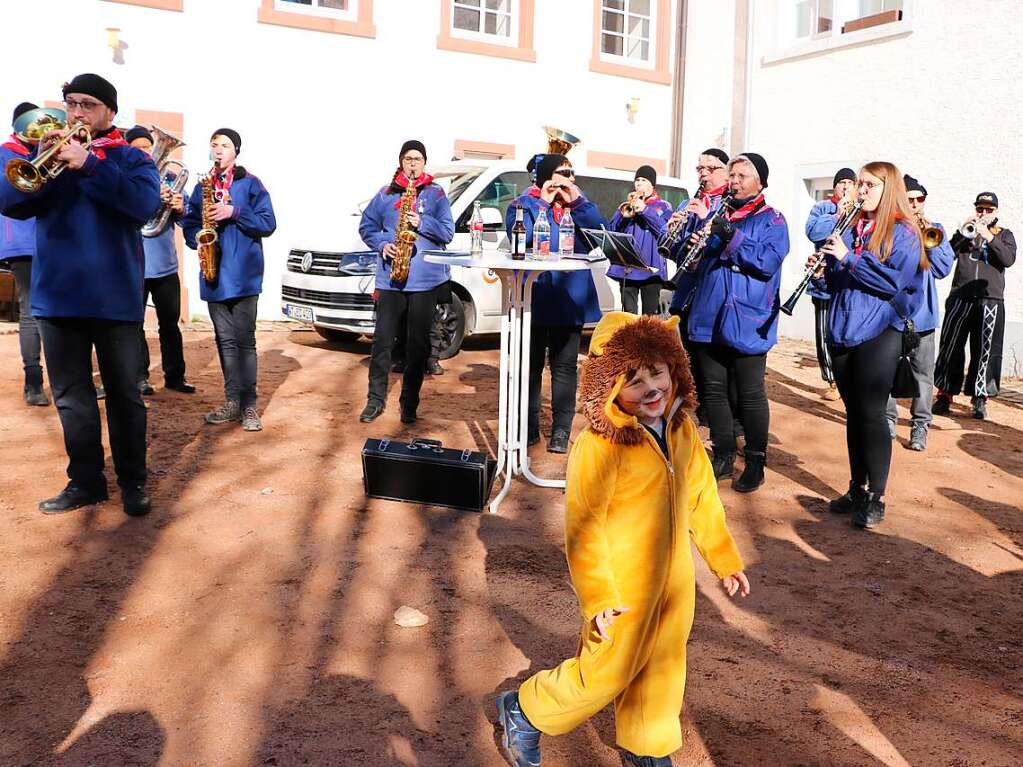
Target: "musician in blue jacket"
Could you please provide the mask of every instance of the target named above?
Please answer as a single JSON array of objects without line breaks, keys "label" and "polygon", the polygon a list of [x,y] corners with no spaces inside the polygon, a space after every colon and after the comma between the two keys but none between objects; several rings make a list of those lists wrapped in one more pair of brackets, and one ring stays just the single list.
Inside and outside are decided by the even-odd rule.
[{"label": "musician in blue jacket", "polygon": [[[219,166],[219,172],[212,171],[213,201],[209,213],[217,232],[217,273],[212,283],[200,276],[200,296],[208,305],[225,382],[225,403],[205,416],[205,423],[212,424],[240,421],[245,431],[261,431],[262,424],[257,407],[257,371],[256,322],[258,298],[261,292],[264,269],[263,239],[273,234],[276,228],[276,221],[269,193],[258,178],[235,163],[241,147],[241,138],[236,130],[221,127],[213,133],[210,140],[211,157]],[[197,249],[196,236],[202,227],[203,211],[203,188],[201,182],[193,189],[182,225],[187,247]]]},{"label": "musician in blue jacket", "polygon": [[[186,380],[182,335],[178,324],[181,313],[181,292],[178,274],[179,266],[175,230],[183,215],[185,205],[182,192],[173,192],[169,185],[174,183],[177,175],[169,170],[161,180],[161,203],[170,210],[167,226],[158,234],[142,239],[145,258],[144,305],[152,297],[157,317],[162,367],[165,378],[165,388],[188,394],[195,393],[195,386]],[[145,127],[137,125],[126,132],[125,136],[130,145],[152,155],[154,144],[152,133]],[[140,342],[142,353],[142,366],[139,373],[139,386],[144,396],[155,393],[149,381],[150,355],[143,327],[140,334]]]},{"label": "musician in blue jacket", "polygon": [[[36,250],[32,272],[32,310],[40,329],[51,387],[64,433],[70,482],[60,494],[39,504],[43,513],[60,513],[107,500],[100,418],[92,376],[92,352],[94,347],[104,385],[111,452],[126,514],[138,516],[148,513],[151,505],[146,490],[146,410],[136,383],[141,356],[137,337],[143,317],[142,291],[144,262],[139,229],[160,207],[159,178],[149,156],[129,146],[112,123],[117,110],[117,91],[111,83],[96,74],[80,74],[62,88],[68,121],[85,123],[93,138],[88,147],[74,140],[63,145],[56,156],[67,168],[57,179],[45,183],[39,191],[27,194],[16,192],[3,180],[4,215],[19,219],[36,218]],[[51,137],[42,138],[40,148],[50,145]]]},{"label": "musician in blue jacket", "polygon": [[658,251],[658,243],[672,213],[672,205],[658,195],[656,188],[656,171],[651,165],[643,165],[636,171],[633,191],[612,218],[608,228],[632,235],[638,253],[645,264],[655,271],[650,271],[613,264],[608,269],[607,275],[621,283],[622,309],[627,312],[638,314],[642,298],[642,313],[648,315],[660,315],[660,286],[669,276],[665,259]]},{"label": "musician in blue jacket", "polygon": [[[933,227],[941,232],[941,241],[936,247],[928,248],[926,253],[931,267],[922,271],[919,287],[922,292],[919,308],[912,318],[920,342],[910,355],[914,376],[919,387],[918,395],[913,397],[910,405],[911,425],[909,449],[920,452],[926,450],[929,426],[932,421],[932,408],[934,389],[935,359],[935,332],[940,320],[940,300],[936,281],[948,277],[956,258],[942,224],[929,222],[925,216],[927,189],[916,179],[906,174],[904,180],[909,208],[921,226]],[[889,397],[886,415],[888,419],[890,433],[894,439],[897,423],[897,407],[895,398]]]},{"label": "musician in blue jacket", "polygon": [[[821,246],[829,235],[833,232],[841,217],[847,213],[854,203],[856,194],[856,174],[851,168],[842,168],[834,175],[832,196],[814,205],[808,218],[805,229],[808,239],[814,244],[815,250]],[[827,315],[831,297],[820,283],[812,282],[806,288],[812,299],[815,319],[815,344],[818,363],[822,378],[829,386],[820,394],[824,400],[834,401],[840,398],[835,380],[827,345]]]},{"label": "musician in blue jacket", "polygon": [[[540,441],[539,417],[542,374],[547,358],[550,364],[552,396],[552,431],[547,450],[553,453],[567,453],[575,409],[575,397],[577,385],[577,361],[583,324],[599,321],[601,315],[596,289],[590,269],[568,272],[547,272],[537,278],[532,291],[527,441],[530,446]],[[575,177],[570,161],[562,154],[544,154],[535,162],[537,182],[511,204],[506,212],[506,228],[510,237],[518,205],[523,208],[527,242],[532,242],[534,224],[542,209],[551,227],[550,252],[555,252],[559,245],[560,224],[566,210],[570,211],[576,233],[575,242],[576,253],[586,250],[577,231],[582,228],[599,228],[605,224],[597,206],[585,197],[574,181]]]},{"label": "musician in blue jacket", "polygon": [[824,283],[833,300],[829,313],[828,338],[837,384],[847,411],[846,427],[851,479],[848,492],[829,504],[834,513],[851,513],[854,526],[871,529],[885,519],[884,499],[891,459],[891,442],[885,412],[903,345],[904,318],[914,317],[924,296],[923,281],[930,264],[911,210],[908,205],[902,173],[889,162],[870,162],[858,173],[858,197],[864,201],[860,212],[843,237],[830,236],[822,249],[827,255],[823,269]]},{"label": "musician in blue jacket", "polygon": [[[13,273],[19,296],[19,343],[24,372],[23,398],[27,405],[46,406],[50,402],[43,388],[43,369],[41,363],[41,343],[38,326],[31,312],[31,284],[32,262],[36,249],[34,218],[23,221],[0,215],[0,261]],[[36,105],[24,101],[15,108],[12,121],[15,125],[15,131],[6,142],[0,145],[0,169],[5,168],[8,161],[17,158],[25,159],[31,155],[33,144],[24,136],[19,134],[16,125],[20,117],[37,109]]]},{"label": "musician in blue jacket", "polygon": [[[361,237],[368,248],[378,253],[376,277],[376,318],[370,367],[367,404],[360,416],[360,422],[372,422],[384,411],[394,342],[405,314],[405,361],[399,405],[401,422],[409,425],[416,421],[421,389],[430,350],[430,333],[439,291],[443,290],[450,278],[449,266],[426,262],[422,251],[444,249],[454,236],[454,226],[449,202],[444,191],[425,170],[427,155],[425,145],[416,139],[403,143],[398,156],[399,166],[391,181],[378,192],[363,212],[359,229]],[[398,252],[395,243],[402,197],[410,185],[415,189],[414,203],[407,220],[415,237],[407,278],[399,281],[391,279],[393,261]]]},{"label": "musician in blue jacket", "polygon": [[[732,486],[739,492],[754,492],[764,481],[769,423],[769,408],[765,387],[767,351],[776,343],[779,306],[778,293],[782,264],[789,251],[788,227],[782,214],[765,203],[763,192],[768,180],[768,165],[761,155],[747,151],[729,161],[729,190],[733,196],[726,215],[715,215],[706,250],[698,265],[688,323],[688,335],[693,346],[703,384],[704,405],[714,448],[713,467],[717,478],[732,476],[736,447],[733,419],[737,415],[745,433],[745,469]],[[728,390],[733,381],[736,389],[738,413],[733,413]]]}]

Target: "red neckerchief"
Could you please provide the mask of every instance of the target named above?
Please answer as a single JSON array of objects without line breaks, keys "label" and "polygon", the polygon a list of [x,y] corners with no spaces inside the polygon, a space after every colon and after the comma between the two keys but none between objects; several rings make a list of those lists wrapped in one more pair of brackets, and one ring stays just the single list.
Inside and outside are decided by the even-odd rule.
[{"label": "red neckerchief", "polygon": [[[555,201],[550,207],[551,215],[555,223],[560,224],[565,212],[565,206],[559,201]],[[540,188],[534,185],[527,189],[526,195],[536,198],[542,199],[542,192]]]},{"label": "red neckerchief", "polygon": [[876,219],[872,219],[860,218],[855,225],[854,247],[854,251],[857,255],[861,254],[866,240],[869,236],[875,227]]},{"label": "red neckerchief", "polygon": [[750,215],[764,205],[764,196],[762,192],[736,210],[732,211],[728,214],[728,221],[733,222],[739,221]]},{"label": "red neckerchief", "polygon": [[839,199],[840,199],[838,195],[834,194],[833,193],[829,199],[832,204],[838,205]]},{"label": "red neckerchief", "polygon": [[213,197],[216,202],[223,202],[226,198],[233,181],[235,169],[236,166],[232,164],[227,170],[219,173],[214,172],[212,180],[213,192]]},{"label": "red neckerchief", "polygon": [[[417,190],[421,190],[424,187],[433,182],[434,176],[424,173],[414,179],[414,185]],[[393,180],[393,185],[405,190],[408,188],[409,178],[400,170],[395,176]],[[394,209],[399,210],[401,201],[400,198],[394,203]],[[417,199],[419,192],[417,191]]]},{"label": "red neckerchief", "polygon": [[725,184],[715,189],[706,191],[702,190],[697,192],[697,198],[705,201],[710,206],[711,199],[715,197],[721,197],[726,190],[727,184]]},{"label": "red neckerchief", "polygon": [[118,128],[112,128],[106,135],[93,139],[89,147],[90,151],[102,160],[106,159],[106,155],[105,148],[123,146],[129,145],[124,139]]},{"label": "red neckerchief", "polygon": [[2,144],[2,147],[22,156],[25,157],[30,155],[31,151],[18,137],[17,134],[12,134],[6,143]]},{"label": "red neckerchief", "polygon": [[645,204],[648,205],[655,203],[661,200],[658,194],[655,192],[648,196],[645,200]]}]

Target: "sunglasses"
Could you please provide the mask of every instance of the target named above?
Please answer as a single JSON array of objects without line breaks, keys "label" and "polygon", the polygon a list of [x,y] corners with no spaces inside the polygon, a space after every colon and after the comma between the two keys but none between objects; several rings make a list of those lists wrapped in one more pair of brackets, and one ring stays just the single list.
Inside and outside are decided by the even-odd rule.
[{"label": "sunglasses", "polygon": [[570,168],[563,168],[555,171],[554,174],[559,175],[570,178],[575,178],[574,170]]},{"label": "sunglasses", "polygon": [[980,206],[975,207],[976,212],[982,215],[986,215],[995,212],[996,209],[992,207]]},{"label": "sunglasses", "polygon": [[909,196],[907,199],[911,202],[916,202],[923,203],[926,199],[926,195],[922,195],[918,196]]}]

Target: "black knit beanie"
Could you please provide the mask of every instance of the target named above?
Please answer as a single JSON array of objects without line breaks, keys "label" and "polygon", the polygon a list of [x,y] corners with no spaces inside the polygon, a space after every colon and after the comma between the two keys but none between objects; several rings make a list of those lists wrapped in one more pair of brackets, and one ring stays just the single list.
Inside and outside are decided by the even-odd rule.
[{"label": "black knit beanie", "polygon": [[904,177],[904,181],[907,193],[916,191],[926,197],[927,195],[927,190],[917,179],[907,174]]},{"label": "black knit beanie", "polygon": [[640,178],[644,178],[649,181],[652,186],[656,187],[657,179],[657,174],[655,169],[649,165],[642,165],[636,170],[634,180]]},{"label": "black knit beanie", "polygon": [[845,167],[837,171],[833,179],[833,187],[838,185],[837,184],[841,181],[845,180],[856,181],[856,174],[852,169]]},{"label": "black knit beanie", "polygon": [[749,162],[755,169],[758,175],[762,187],[766,188],[768,185],[768,177],[769,169],[766,160],[760,154],[749,152],[744,152],[734,158],[734,161],[745,160]]},{"label": "black knit beanie", "polygon": [[135,139],[142,138],[147,138],[152,145],[154,141],[152,134],[148,129],[141,125],[136,125],[128,130],[125,135],[125,139],[130,145]]},{"label": "black knit beanie", "polygon": [[398,158],[399,164],[406,153],[411,150],[418,150],[423,155],[424,163],[427,158],[427,154],[425,146],[421,141],[413,139],[404,142],[400,150]]},{"label": "black knit beanie", "polygon": [[228,138],[232,142],[237,156],[240,152],[242,143],[240,135],[237,131],[229,128],[220,128],[213,132],[210,139],[211,141],[218,135]]},{"label": "black knit beanie", "polygon": [[536,164],[536,182],[537,186],[541,187],[550,180],[556,170],[568,161],[565,155],[559,154],[545,154]]},{"label": "black knit beanie", "polygon": [[727,165],[729,161],[729,156],[723,150],[716,148],[709,148],[700,153],[702,155],[707,155],[712,156],[720,160],[722,163]]},{"label": "black knit beanie", "polygon": [[38,108],[37,105],[30,102],[23,102],[14,108],[12,119],[12,125],[17,122],[18,118],[27,112]]},{"label": "black knit beanie", "polygon": [[70,82],[63,84],[62,93],[66,99],[68,93],[79,93],[92,96],[114,111],[118,111],[116,88],[111,83],[101,76],[90,73],[76,75]]}]

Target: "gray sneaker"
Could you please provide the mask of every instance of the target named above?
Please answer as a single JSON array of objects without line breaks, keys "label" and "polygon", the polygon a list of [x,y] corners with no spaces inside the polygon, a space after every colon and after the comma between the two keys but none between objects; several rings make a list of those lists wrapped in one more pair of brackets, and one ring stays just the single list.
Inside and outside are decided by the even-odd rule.
[{"label": "gray sneaker", "polygon": [[895,440],[897,437],[897,429],[896,422],[889,419],[887,419],[889,435],[891,440]]},{"label": "gray sneaker", "polygon": [[921,452],[926,450],[927,444],[928,429],[927,426],[913,426],[911,432],[909,447],[910,450]]},{"label": "gray sneaker", "polygon": [[207,424],[219,424],[241,420],[241,412],[240,403],[235,400],[228,400],[221,406],[207,414],[204,419]]},{"label": "gray sneaker", "polygon": [[245,408],[242,420],[242,428],[246,431],[254,432],[263,430],[262,424],[258,413],[254,406]]}]

